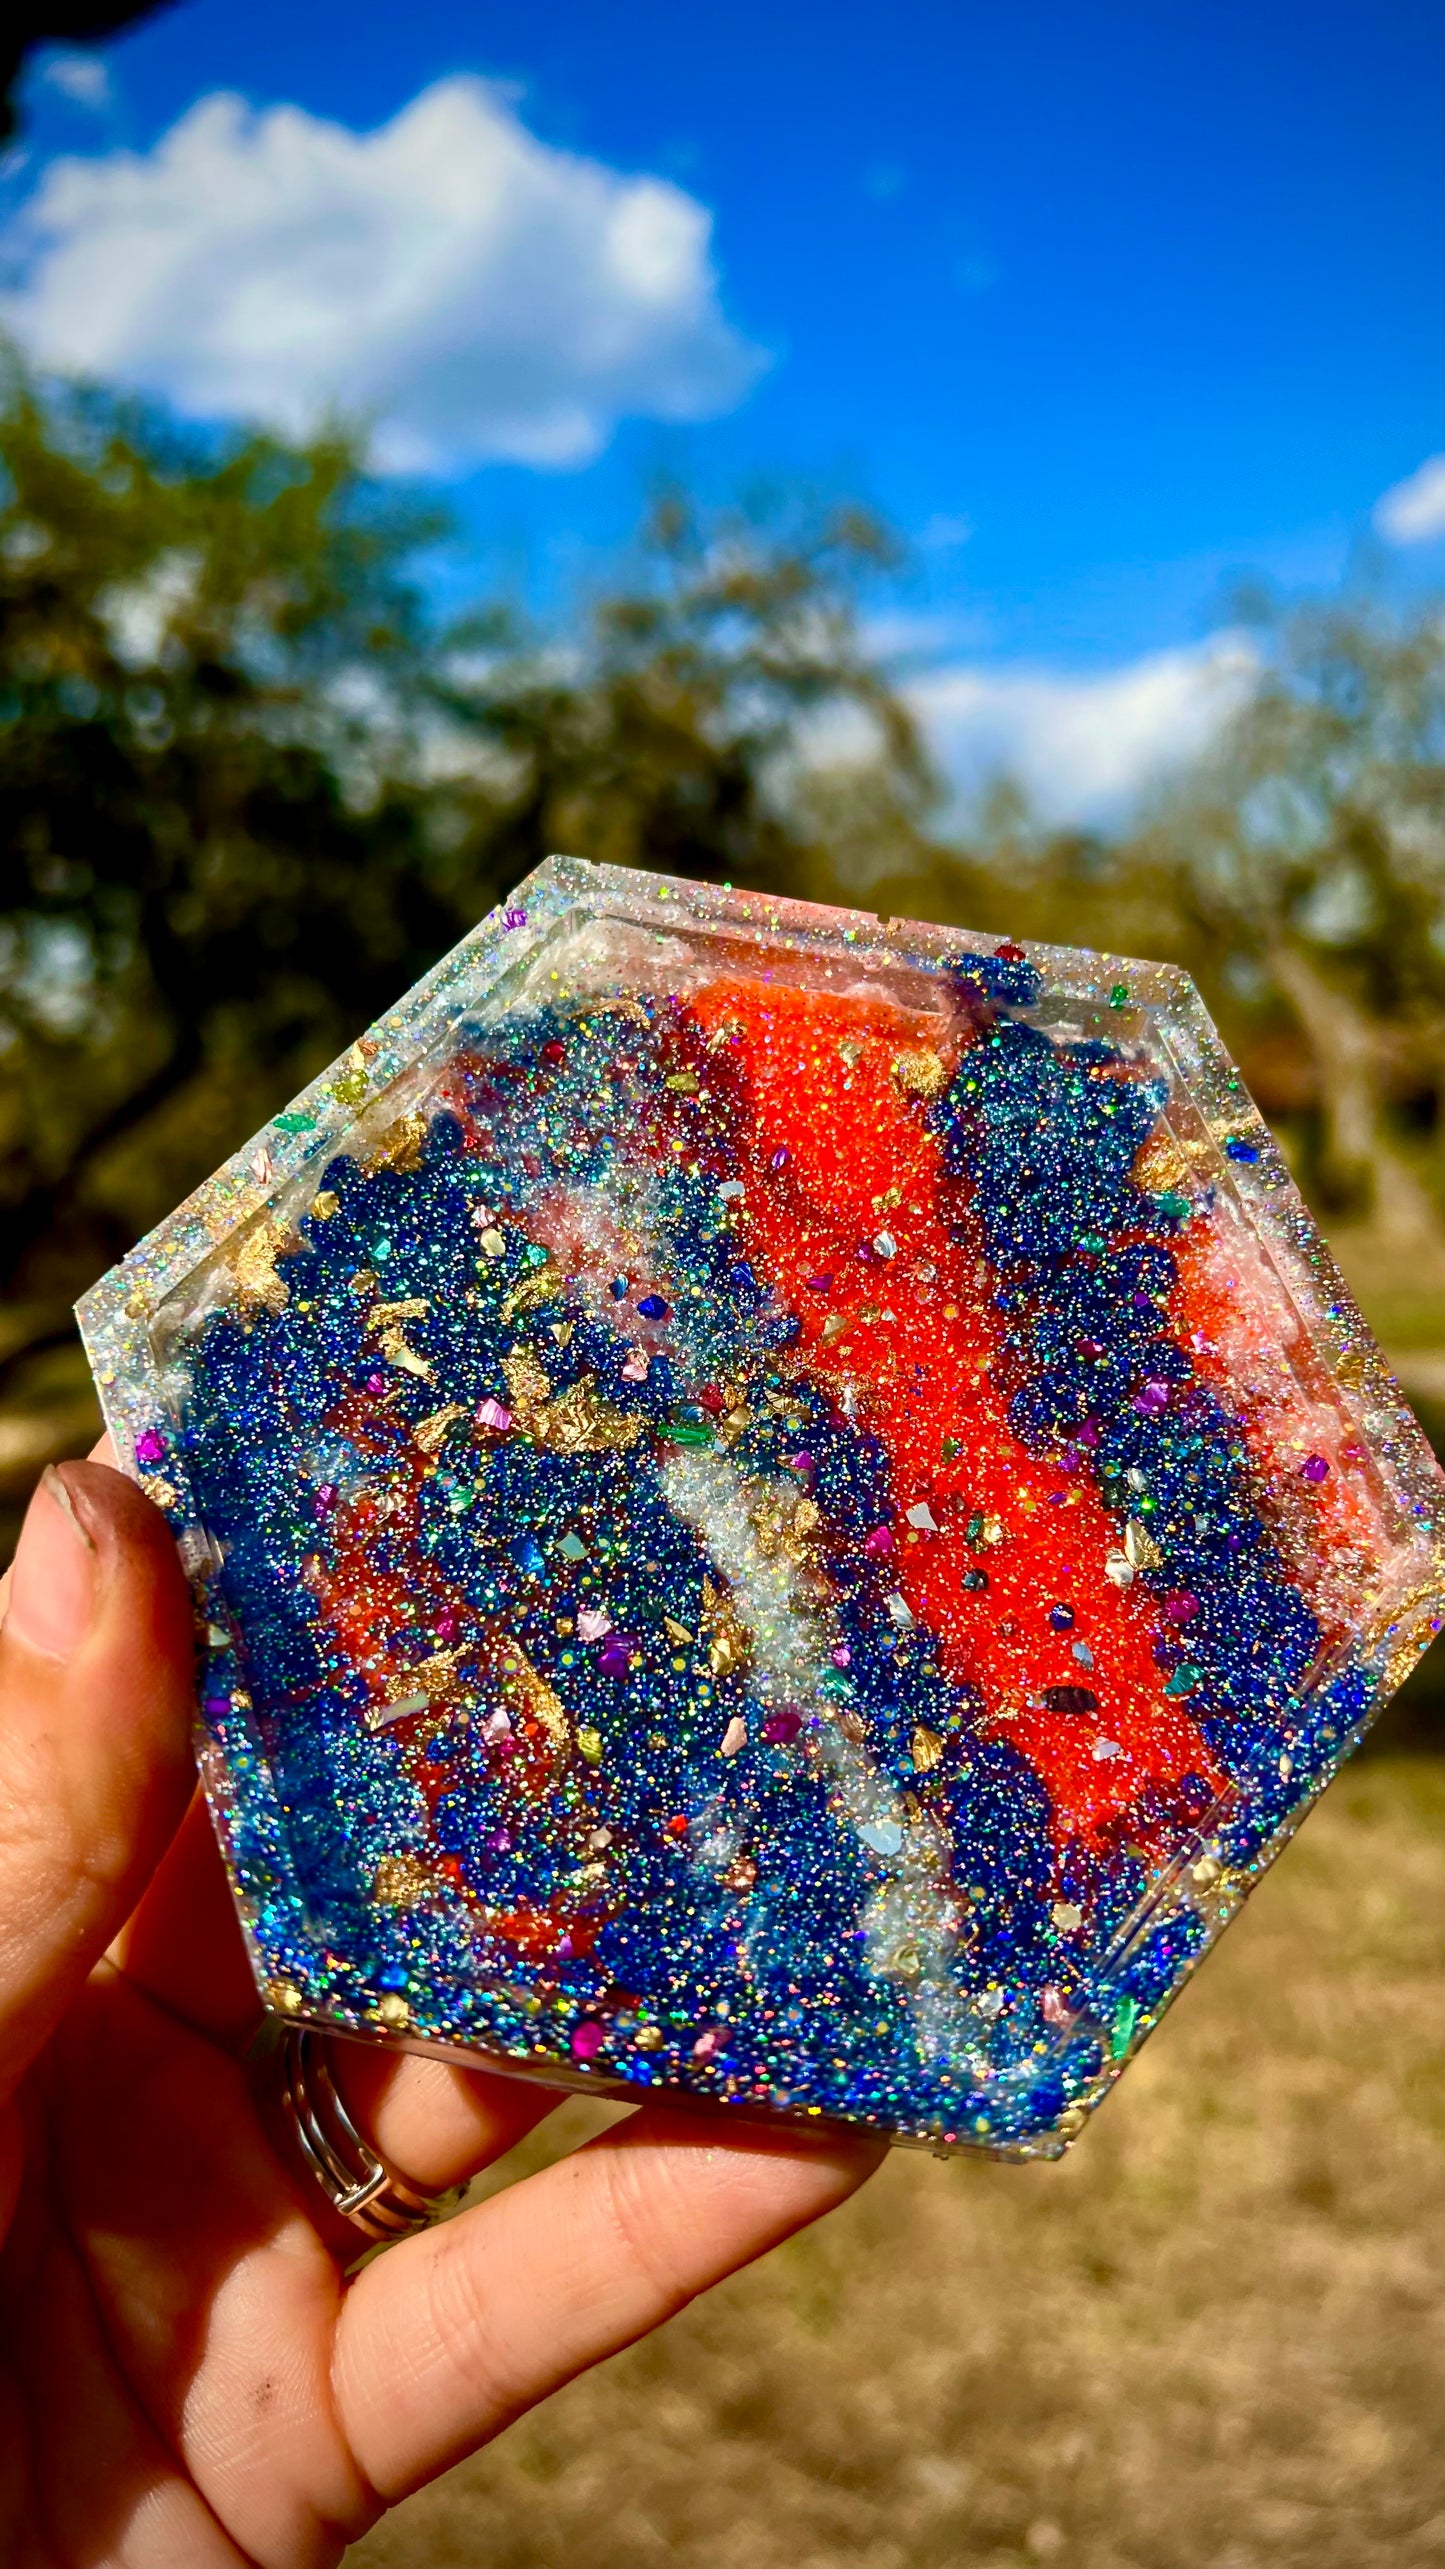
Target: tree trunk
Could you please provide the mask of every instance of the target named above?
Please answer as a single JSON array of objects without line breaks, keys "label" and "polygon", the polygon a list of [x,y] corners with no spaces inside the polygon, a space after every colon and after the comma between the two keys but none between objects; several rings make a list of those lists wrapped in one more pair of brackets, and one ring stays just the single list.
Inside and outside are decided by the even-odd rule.
[{"label": "tree trunk", "polygon": [[1388,1031],[1375,1023],[1351,998],[1330,982],[1298,947],[1283,944],[1271,952],[1270,966],[1277,985],[1289,1000],[1314,1055],[1320,1086],[1324,1131],[1321,1177],[1339,1205],[1370,1218],[1382,1244],[1401,1249],[1442,1246],[1442,1220],[1432,1199],[1393,1146],[1384,1129],[1382,1112],[1384,1075],[1392,1045]]}]

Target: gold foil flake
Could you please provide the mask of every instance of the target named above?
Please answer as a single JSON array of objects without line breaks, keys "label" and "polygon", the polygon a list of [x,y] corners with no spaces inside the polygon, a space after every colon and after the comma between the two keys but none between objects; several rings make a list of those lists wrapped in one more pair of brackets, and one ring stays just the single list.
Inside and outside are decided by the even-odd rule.
[{"label": "gold foil flake", "polygon": [[563,1452],[600,1452],[629,1450],[641,1440],[645,1423],[639,1413],[622,1411],[606,1401],[597,1388],[594,1376],[585,1376],[547,1406],[541,1440],[552,1450]]},{"label": "gold foil flake", "polygon": [[506,1296],[500,1306],[500,1319],[506,1323],[559,1297],[564,1290],[564,1279],[554,1264],[525,1276]]},{"label": "gold foil flake", "polygon": [[631,1450],[644,1435],[644,1422],[640,1414],[620,1410],[606,1400],[597,1388],[595,1377],[587,1374],[554,1398],[546,1372],[529,1350],[515,1349],[501,1364],[516,1424],[538,1444],[558,1453],[594,1453]]},{"label": "gold foil flake", "polygon": [[1190,1157],[1179,1141],[1162,1123],[1142,1146],[1135,1159],[1132,1173],[1136,1184],[1150,1193],[1173,1192],[1187,1186],[1193,1174]]},{"label": "gold foil flake", "polygon": [[142,1474],[139,1484],[146,1497],[159,1509],[163,1511],[174,1508],[178,1503],[178,1492],[169,1479],[159,1474]]},{"label": "gold foil flake", "polygon": [[313,1199],[310,1210],[313,1217],[324,1222],[331,1220],[339,1208],[339,1198],[335,1192],[330,1190],[320,1190]]},{"label": "gold foil flake", "polygon": [[393,2031],[402,2031],[409,2025],[411,2012],[407,2000],[398,1993],[389,1992],[380,1999],[375,2010],[376,2016],[382,2025]]},{"label": "gold foil flake", "polygon": [[904,1051],[896,1056],[891,1066],[891,1076],[902,1094],[930,1099],[940,1094],[948,1083],[948,1069],[938,1054],[928,1048]]},{"label": "gold foil flake", "polygon": [[408,1174],[419,1168],[428,1127],[425,1114],[413,1112],[401,1117],[372,1139],[363,1167],[367,1175],[374,1175],[385,1169]]},{"label": "gold foil flake", "polygon": [[397,1671],[388,1682],[383,1695],[383,1718],[397,1718],[403,1703],[410,1705],[417,1697],[428,1703],[449,1692],[455,1683],[457,1654],[454,1650],[441,1650],[407,1669]]},{"label": "gold foil flake", "polygon": [[604,1745],[601,1735],[595,1728],[588,1726],[579,1728],[576,1737],[576,1744],[579,1753],[587,1764],[595,1767],[603,1761]]},{"label": "gold foil flake", "polygon": [[944,1743],[940,1734],[925,1725],[919,1724],[913,1730],[910,1747],[911,1760],[915,1771],[921,1773],[929,1772],[938,1765],[943,1755]]},{"label": "gold foil flake", "polygon": [[690,1070],[684,1070],[667,1076],[664,1083],[667,1090],[686,1095],[697,1095],[700,1090],[700,1082],[696,1073]]},{"label": "gold foil flake", "polygon": [[694,1635],[687,1627],[668,1615],[663,1615],[664,1630],[671,1640],[680,1645],[690,1645],[694,1639]]},{"label": "gold foil flake", "polygon": [[491,1673],[510,1709],[523,1719],[539,1723],[556,1751],[570,1749],[572,1734],[566,1710],[553,1688],[512,1635],[494,1636],[491,1658]]},{"label": "gold foil flake", "polygon": [[1124,1535],[1124,1551],[1128,1563],[1135,1572],[1146,1572],[1160,1569],[1163,1555],[1140,1519],[1130,1519],[1126,1525]]},{"label": "gold foil flake", "polygon": [[430,1414],[417,1423],[413,1431],[414,1442],[424,1452],[432,1454],[438,1451],[455,1423],[468,1414],[463,1404],[450,1403]]},{"label": "gold foil flake", "polygon": [[398,1907],[418,1907],[435,1898],[442,1888],[433,1870],[412,1851],[383,1856],[372,1879],[372,1897],[383,1905]]},{"label": "gold foil flake", "polygon": [[289,1287],[276,1270],[277,1257],[302,1245],[286,1219],[264,1216],[244,1234],[233,1253],[230,1263],[238,1304],[243,1311],[283,1311],[289,1299]]},{"label": "gold foil flake", "polygon": [[428,1361],[409,1345],[401,1328],[395,1326],[382,1330],[380,1338],[380,1348],[385,1359],[399,1370],[407,1372],[426,1383],[434,1379],[433,1369]]},{"label": "gold foil flake", "polygon": [[716,1678],[726,1677],[746,1667],[751,1660],[753,1648],[752,1635],[737,1610],[727,1589],[709,1576],[704,1576],[699,1630],[707,1646],[711,1673]]},{"label": "gold foil flake", "polygon": [[754,1529],[758,1551],[764,1559],[773,1559],[782,1547],[785,1525],[784,1504],[780,1495],[764,1484],[755,1484],[747,1488],[748,1513]]},{"label": "gold foil flake", "polygon": [[[364,1328],[377,1334],[381,1353],[387,1362],[421,1380],[429,1382],[433,1379],[433,1370],[429,1362],[410,1346],[402,1323],[426,1316],[430,1310],[430,1302],[423,1298],[413,1298],[376,1305],[366,1316]],[[352,1278],[353,1288],[359,1280]]]},{"label": "gold foil flake", "polygon": [[264,1993],[267,2006],[279,2013],[289,2015],[298,2013],[304,2005],[303,1993],[297,1985],[289,1979],[277,1978],[267,1982]]},{"label": "gold foil flake", "polygon": [[551,1397],[551,1382],[537,1357],[520,1346],[502,1359],[502,1372],[507,1389],[509,1404],[518,1423],[530,1430],[533,1416]]}]

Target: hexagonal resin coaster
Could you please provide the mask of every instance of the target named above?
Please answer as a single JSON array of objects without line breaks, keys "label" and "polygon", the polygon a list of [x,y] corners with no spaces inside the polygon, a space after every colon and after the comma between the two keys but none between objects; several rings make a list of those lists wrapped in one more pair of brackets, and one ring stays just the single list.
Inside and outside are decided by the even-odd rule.
[{"label": "hexagonal resin coaster", "polygon": [[80,1315],[117,1447],[180,1533],[208,1641],[200,1699],[204,1776],[258,1975],[271,2004],[317,2024],[449,2048],[541,2077],[1035,2155],[1061,2150],[1437,1625],[1442,1587],[1441,1478],[1187,978],[1173,970],[746,896],[554,859],[84,1301]]}]

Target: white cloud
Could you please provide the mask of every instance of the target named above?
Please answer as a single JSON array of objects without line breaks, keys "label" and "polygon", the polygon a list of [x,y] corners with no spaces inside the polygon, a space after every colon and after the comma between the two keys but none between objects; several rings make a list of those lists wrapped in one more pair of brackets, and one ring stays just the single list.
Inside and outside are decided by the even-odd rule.
[{"label": "white cloud", "polygon": [[66,51],[54,54],[44,61],[37,75],[39,82],[62,96],[75,106],[94,112],[101,112],[111,104],[112,92],[109,71],[103,60],[96,54]]},{"label": "white cloud", "polygon": [[436,83],[375,132],[361,135],[287,104],[257,113],[229,94],[204,97],[148,152],[55,160],[0,240],[14,286],[0,298],[0,319],[39,363],[160,394],[197,419],[247,417],[302,435],[330,410],[376,422],[378,460],[400,469],[454,469],[497,457],[552,468],[585,464],[626,414],[681,421],[714,415],[740,399],[764,361],[730,326],[719,306],[706,207],[658,176],[630,176],[538,141],[496,86],[461,76]]},{"label": "white cloud", "polygon": [[1394,546],[1407,546],[1445,537],[1445,454],[1437,454],[1424,461],[1415,472],[1386,492],[1379,500],[1373,513],[1376,530]]},{"label": "white cloud", "polygon": [[1083,675],[975,663],[939,667],[912,680],[905,689],[943,772],[965,800],[975,795],[1005,773],[1022,784],[1039,816],[1052,824],[1109,824],[1119,821],[1147,790],[1206,749],[1226,717],[1238,707],[1257,673],[1258,660],[1247,640],[1226,632],[1194,648],[1158,652],[1102,673]]}]

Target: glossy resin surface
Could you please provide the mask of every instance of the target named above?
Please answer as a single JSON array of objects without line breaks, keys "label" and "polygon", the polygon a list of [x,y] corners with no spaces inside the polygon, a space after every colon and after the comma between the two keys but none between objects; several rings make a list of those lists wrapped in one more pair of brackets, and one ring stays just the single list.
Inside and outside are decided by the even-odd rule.
[{"label": "glossy resin surface", "polygon": [[743,2111],[866,2123],[893,2136],[1051,2155],[1072,2135],[1436,1626],[1442,1590],[1441,1479],[1189,982],[1173,970],[788,904],[555,859],[85,1300],[81,1316],[116,1445],[181,1535],[207,1645],[200,1699],[205,1779],[261,1985],[272,2006],[317,2023],[472,2052],[561,2083],[686,2092]]}]

